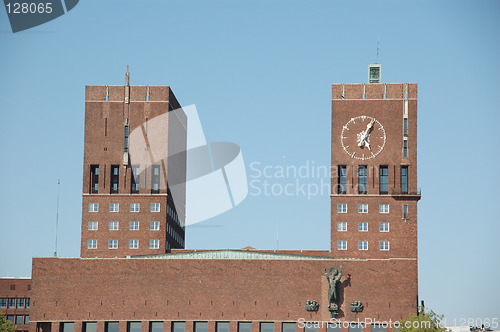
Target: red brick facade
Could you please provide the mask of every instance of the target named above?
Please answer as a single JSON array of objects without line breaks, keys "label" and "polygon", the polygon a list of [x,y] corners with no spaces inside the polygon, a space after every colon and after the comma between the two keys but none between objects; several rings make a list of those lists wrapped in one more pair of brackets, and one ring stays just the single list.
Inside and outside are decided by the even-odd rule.
[{"label": "red brick facade", "polygon": [[30,312],[32,293],[32,280],[28,278],[0,278],[0,313],[4,314],[5,318],[13,322],[16,326],[16,331],[28,331],[30,319]]}]

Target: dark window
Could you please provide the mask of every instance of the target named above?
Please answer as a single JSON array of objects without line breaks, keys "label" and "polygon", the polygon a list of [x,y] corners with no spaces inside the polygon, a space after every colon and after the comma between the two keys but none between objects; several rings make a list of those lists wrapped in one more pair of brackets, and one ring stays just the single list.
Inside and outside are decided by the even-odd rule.
[{"label": "dark window", "polygon": [[129,127],[128,125],[124,127],[124,152],[127,152],[128,154],[129,148]]},{"label": "dark window", "polygon": [[230,323],[228,322],[216,322],[216,332],[230,332]]},{"label": "dark window", "polygon": [[[30,298],[26,298],[25,304],[26,306],[26,308],[30,308]],[[32,286],[30,285],[29,285],[30,287]]]},{"label": "dark window", "polygon": [[83,322],[82,328],[82,332],[96,332],[97,330],[97,323],[95,322]]},{"label": "dark window", "polygon": [[17,301],[17,308],[24,308],[24,300],[26,299],[22,298],[18,298]]},{"label": "dark window", "polygon": [[403,125],[403,134],[405,137],[408,136],[408,118],[404,118]]},{"label": "dark window", "polygon": [[8,308],[15,308],[16,304],[16,299],[14,298],[8,298]]},{"label": "dark window", "polygon": [[379,188],[380,194],[387,194],[388,192],[388,166],[380,166],[379,171]]},{"label": "dark window", "polygon": [[286,322],[282,323],[282,332],[296,332],[296,323],[292,322]]},{"label": "dark window", "polygon": [[23,324],[23,317],[24,319],[23,315],[17,315],[16,318],[15,324],[18,325],[19,325]]},{"label": "dark window", "polygon": [[402,166],[401,169],[401,191],[403,194],[407,194],[408,192],[408,166]]},{"label": "dark window", "polygon": [[151,189],[152,194],[157,194],[161,191],[159,189],[160,179],[160,165],[153,165],[152,168],[152,191]]},{"label": "dark window", "polygon": [[327,332],[341,332],[341,323],[339,322],[335,322],[333,323],[329,323],[327,326]]},{"label": "dark window", "polygon": [[10,290],[16,290],[16,286],[17,285],[14,284],[10,285]]},{"label": "dark window", "polygon": [[250,322],[238,322],[238,332],[252,332],[252,323]]},{"label": "dark window", "polygon": [[366,194],[367,192],[367,167],[365,166],[359,166],[358,169],[358,193],[361,194]]},{"label": "dark window", "polygon": [[119,179],[119,166],[117,165],[112,165],[111,168],[111,193],[118,193]]},{"label": "dark window", "polygon": [[361,324],[351,323],[349,326],[349,332],[362,332],[363,330],[363,325]]},{"label": "dark window", "polygon": [[260,325],[260,332],[274,332],[274,323],[270,322],[261,322]]},{"label": "dark window", "polygon": [[0,308],[6,308],[7,302],[7,298],[0,298]]},{"label": "dark window", "polygon": [[338,194],[345,194],[346,192],[346,181],[347,169],[345,165],[342,165],[338,166]]},{"label": "dark window", "polygon": [[318,325],[320,325],[316,322],[305,322],[304,331],[307,332],[317,332],[318,330]]},{"label": "dark window", "polygon": [[127,322],[127,332],[141,332],[141,322]]},{"label": "dark window", "polygon": [[105,332],[119,332],[119,322],[105,322]]},{"label": "dark window", "polygon": [[408,157],[408,140],[403,140],[403,157],[406,158]]},{"label": "dark window", "polygon": [[208,323],[206,322],[194,322],[194,332],[208,332]]},{"label": "dark window", "polygon": [[90,175],[91,189],[91,193],[98,193],[99,181],[99,165],[91,165],[90,168]]},{"label": "dark window", "polygon": [[7,315],[7,320],[12,321],[10,322],[14,323],[15,316],[13,315]]},{"label": "dark window", "polygon": [[29,324],[30,320],[30,316],[29,315],[25,315],[25,324]]},{"label": "dark window", "polygon": [[60,332],[74,332],[74,323],[72,322],[63,322],[65,323],[60,323]]},{"label": "dark window", "polygon": [[373,325],[372,326],[372,332],[386,332],[387,330],[387,325],[381,324],[375,324]]},{"label": "dark window", "polygon": [[404,204],[403,206],[402,213],[402,218],[406,220],[406,219],[410,219],[408,217],[408,205]]},{"label": "dark window", "polygon": [[132,167],[131,182],[131,193],[139,193],[140,189],[140,166],[136,165],[133,165]]},{"label": "dark window", "polygon": [[186,323],[184,322],[172,322],[172,332],[185,332],[186,330]]},{"label": "dark window", "polygon": [[164,326],[163,322],[150,322],[149,328],[149,332],[163,332],[164,330]]}]

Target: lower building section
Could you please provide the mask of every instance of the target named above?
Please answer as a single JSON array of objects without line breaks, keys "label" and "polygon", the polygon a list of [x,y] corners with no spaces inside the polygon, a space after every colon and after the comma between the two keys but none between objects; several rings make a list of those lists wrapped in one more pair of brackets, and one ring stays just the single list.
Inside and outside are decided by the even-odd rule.
[{"label": "lower building section", "polygon": [[[341,322],[380,322],[400,320],[417,311],[417,259],[384,259],[362,260],[251,251],[206,251],[141,257],[110,259],[53,258],[35,258],[33,262],[33,284],[34,302],[31,309],[32,332],[164,332],[233,332],[257,331],[268,332],[289,331],[300,326],[300,322],[328,322],[335,316]],[[318,330],[328,329],[326,325]]]},{"label": "lower building section", "polygon": [[16,327],[15,331],[28,331],[30,322],[30,314],[32,286],[32,282],[30,278],[0,278],[0,312],[4,315],[6,319],[12,322]]}]

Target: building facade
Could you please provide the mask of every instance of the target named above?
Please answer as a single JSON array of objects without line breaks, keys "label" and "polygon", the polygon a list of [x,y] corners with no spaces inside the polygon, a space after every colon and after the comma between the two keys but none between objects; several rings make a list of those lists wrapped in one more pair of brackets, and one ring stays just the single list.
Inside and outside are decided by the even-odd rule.
[{"label": "building facade", "polygon": [[16,331],[25,332],[29,330],[31,301],[32,293],[32,282],[30,278],[0,278],[0,313],[4,314],[5,318],[16,325]]},{"label": "building facade", "polygon": [[127,84],[123,86],[86,86],[85,117],[84,161],[81,251],[81,257],[122,257],[129,255],[164,253],[173,248],[184,248],[185,189],[186,175],[186,137],[187,119],[169,86],[131,86]]},{"label": "building facade", "polygon": [[[332,176],[331,251],[277,251],[248,248],[240,250],[182,250],[183,242],[174,242],[169,235],[168,227],[177,221],[170,219],[171,209],[183,215],[180,196],[171,195],[170,186],[182,183],[186,173],[177,175],[176,170],[185,166],[185,158],[157,158],[156,139],[167,143],[159,148],[162,156],[178,156],[184,144],[185,118],[179,115],[156,132],[150,119],[175,111],[180,106],[168,87],[87,86],[82,237],[82,258],[35,258],[33,262],[33,300],[31,311],[31,332],[290,332],[295,331],[324,332],[387,331],[395,327],[384,323],[404,319],[417,312],[418,294],[417,249],[417,205],[420,195],[417,185],[416,150],[417,84],[333,84],[332,89],[332,165],[339,175]],[[158,248],[152,248],[147,244],[156,239],[161,241]],[[171,140],[177,140],[173,148],[169,148]],[[155,178],[157,164],[160,176]],[[132,240],[139,240],[136,249]],[[153,225],[159,220],[159,230]]]}]

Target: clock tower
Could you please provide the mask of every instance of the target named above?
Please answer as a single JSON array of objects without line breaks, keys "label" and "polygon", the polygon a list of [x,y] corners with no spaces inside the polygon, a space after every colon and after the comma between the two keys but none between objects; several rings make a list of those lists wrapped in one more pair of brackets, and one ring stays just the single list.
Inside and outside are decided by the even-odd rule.
[{"label": "clock tower", "polygon": [[417,203],[421,198],[417,183],[417,83],[369,83],[367,84],[332,84],[332,142],[331,249],[335,258],[363,259],[389,259],[400,258],[417,260]]}]

